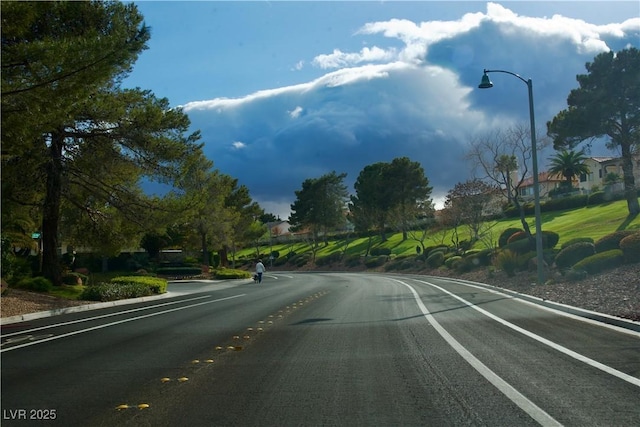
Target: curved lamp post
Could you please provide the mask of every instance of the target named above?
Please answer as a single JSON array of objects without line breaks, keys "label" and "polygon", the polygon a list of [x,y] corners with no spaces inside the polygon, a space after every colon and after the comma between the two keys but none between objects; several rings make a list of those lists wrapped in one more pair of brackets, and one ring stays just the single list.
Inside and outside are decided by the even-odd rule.
[{"label": "curved lamp post", "polygon": [[519,75],[509,71],[501,70],[492,70],[484,69],[484,73],[481,82],[478,87],[481,89],[487,89],[493,87],[493,83],[489,79],[488,73],[496,72],[509,74],[516,77],[526,84],[528,88],[530,121],[530,128],[532,152],[533,177],[534,199],[534,206],[536,239],[537,283],[544,284],[544,263],[542,243],[541,217],[540,206],[537,152],[535,129],[535,124],[532,79],[526,80]]}]

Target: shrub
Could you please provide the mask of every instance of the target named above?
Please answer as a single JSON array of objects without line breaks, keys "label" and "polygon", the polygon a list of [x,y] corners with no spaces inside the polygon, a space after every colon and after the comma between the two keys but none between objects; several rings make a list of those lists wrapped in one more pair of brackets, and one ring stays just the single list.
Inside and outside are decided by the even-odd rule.
[{"label": "shrub", "polygon": [[17,288],[21,289],[45,293],[50,291],[53,287],[52,283],[47,279],[41,276],[27,278],[21,279],[17,284]]},{"label": "shrub", "polygon": [[182,266],[183,267],[162,267],[157,269],[157,274],[165,276],[191,276],[200,275],[202,272],[201,267],[196,267],[190,266],[186,267]]},{"label": "shrub", "polygon": [[455,269],[457,263],[459,263],[462,259],[462,257],[460,256],[453,256],[448,258],[447,258],[444,263],[447,268],[451,269]]},{"label": "shrub", "polygon": [[88,278],[86,275],[75,272],[71,273],[69,273],[63,276],[63,283],[67,285],[80,285],[87,284],[88,282]]},{"label": "shrub", "polygon": [[626,237],[637,232],[638,231],[632,230],[620,230],[604,236],[595,242],[595,248],[597,253],[608,251],[614,249],[619,249],[619,245],[621,240]]},{"label": "shrub", "polygon": [[493,249],[485,249],[480,251],[472,253],[467,253],[462,257],[469,261],[474,266],[488,266],[492,264]]},{"label": "shrub", "polygon": [[588,198],[588,205],[592,206],[595,205],[601,204],[605,202],[609,199],[604,191],[598,191],[590,194]]},{"label": "shrub", "polygon": [[555,247],[559,241],[560,236],[559,235],[559,234],[552,231],[548,231],[544,230],[542,232],[542,238],[543,248],[546,249],[551,249]]},{"label": "shrub", "polygon": [[495,259],[495,267],[505,272],[509,277],[513,277],[518,266],[519,261],[517,253],[507,249],[499,252]]},{"label": "shrub", "polygon": [[614,268],[622,264],[624,259],[623,251],[619,249],[613,249],[587,257],[577,263],[573,267],[574,270],[583,270],[590,274],[598,273],[607,269]]},{"label": "shrub", "polygon": [[623,251],[626,262],[640,262],[640,232],[637,232],[622,239],[619,244],[621,250]]},{"label": "shrub", "polygon": [[576,243],[585,242],[590,243],[594,243],[593,239],[589,237],[580,237],[578,238],[570,239],[569,241],[565,242],[561,245],[561,249],[563,249]]},{"label": "shrub", "polygon": [[158,294],[166,293],[167,287],[167,280],[161,278],[145,276],[119,276],[111,279],[110,283],[119,286],[140,285],[148,287],[151,293]]},{"label": "shrub", "polygon": [[437,268],[444,264],[444,253],[440,251],[434,250],[429,255],[426,260],[427,265],[432,268]]},{"label": "shrub", "polygon": [[368,268],[374,268],[382,266],[387,260],[387,256],[373,256],[371,257],[367,257],[365,261],[365,266]]},{"label": "shrub", "polygon": [[502,248],[507,244],[509,239],[513,234],[521,232],[525,232],[522,229],[518,228],[507,228],[500,234],[498,242],[498,247]]},{"label": "shrub", "polygon": [[577,242],[561,250],[556,256],[554,261],[557,267],[562,270],[567,269],[571,267],[578,262],[596,253],[595,246],[593,243],[585,242]]},{"label": "shrub", "polygon": [[285,257],[280,257],[276,259],[275,259],[273,263],[274,266],[281,266],[287,263],[288,259]]},{"label": "shrub", "polygon": [[348,255],[344,261],[346,266],[350,268],[356,267],[360,265],[361,264],[361,260],[359,255]]},{"label": "shrub", "polygon": [[515,233],[508,239],[507,244],[502,248],[509,250],[513,252],[522,254],[530,251],[536,248],[531,246],[532,245],[527,234],[523,231]]},{"label": "shrub", "polygon": [[318,258],[317,257],[315,262],[317,266],[322,266],[329,265],[335,263],[340,262],[342,257],[342,254],[338,252],[335,252],[323,257]]},{"label": "shrub", "polygon": [[247,272],[248,271],[226,268],[218,268],[213,273],[213,277],[218,280],[233,279],[242,279],[251,277],[251,273]]},{"label": "shrub", "polygon": [[385,255],[387,256],[391,254],[391,250],[390,248],[380,247],[375,247],[370,250],[370,255],[373,256],[380,256]]},{"label": "shrub", "polygon": [[427,258],[433,254],[437,252],[438,252],[442,253],[443,257],[448,251],[448,247],[446,246],[436,246],[431,248],[427,251],[425,249],[425,258]]},{"label": "shrub", "polygon": [[150,287],[141,283],[129,283],[125,284],[109,283],[103,283],[98,285],[92,286],[85,288],[79,298],[82,300],[93,301],[111,301],[148,296],[152,295],[152,291]]}]

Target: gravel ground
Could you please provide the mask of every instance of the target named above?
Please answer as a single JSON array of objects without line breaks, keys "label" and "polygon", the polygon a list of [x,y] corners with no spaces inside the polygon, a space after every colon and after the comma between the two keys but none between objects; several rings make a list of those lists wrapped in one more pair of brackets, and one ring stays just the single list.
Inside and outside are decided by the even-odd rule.
[{"label": "gravel ground", "polygon": [[[536,285],[534,275],[524,273],[511,278],[500,272],[490,275],[485,271],[478,271],[457,276],[464,279],[476,281],[561,303],[623,318],[640,321],[640,264],[631,264],[593,276],[579,282],[564,282],[561,276],[555,276],[550,284]],[[93,303],[91,302],[66,300],[42,294],[13,289],[9,289],[0,299],[1,304],[0,311],[1,317],[6,317]],[[441,276],[442,271],[436,273]]]}]

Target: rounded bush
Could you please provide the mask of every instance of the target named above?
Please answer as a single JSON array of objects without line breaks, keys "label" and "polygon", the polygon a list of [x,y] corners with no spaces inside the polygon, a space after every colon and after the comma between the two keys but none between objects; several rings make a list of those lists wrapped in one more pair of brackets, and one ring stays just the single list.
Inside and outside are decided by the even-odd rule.
[{"label": "rounded bush", "polygon": [[448,258],[447,258],[444,263],[447,268],[451,269],[455,269],[456,263],[461,262],[459,261],[463,258],[460,256],[453,256]]},{"label": "rounded bush", "polygon": [[509,238],[514,234],[520,232],[524,232],[522,229],[518,228],[507,228],[500,234],[498,242],[498,246],[501,248],[505,246],[508,242]]},{"label": "rounded bush", "polygon": [[557,267],[562,270],[567,269],[571,267],[578,262],[596,253],[595,246],[593,243],[585,242],[578,242],[561,250],[556,256],[554,261]]},{"label": "rounded bush", "polygon": [[384,265],[387,260],[387,256],[375,256],[373,257],[368,257],[365,261],[365,266],[368,268],[375,268]]},{"label": "rounded bush", "polygon": [[432,268],[437,268],[444,264],[444,255],[442,252],[438,251],[432,251],[426,260],[427,265]]},{"label": "rounded bush", "polygon": [[619,245],[621,240],[626,237],[632,235],[638,231],[632,230],[620,230],[622,231],[617,231],[602,237],[598,240],[595,243],[596,252],[600,253],[614,249],[619,249]]},{"label": "rounded bush", "polygon": [[38,292],[49,292],[53,287],[52,283],[47,279],[41,276],[26,278],[19,281],[17,286],[18,288]]},{"label": "rounded bush", "polygon": [[624,252],[625,261],[631,263],[636,262],[640,262],[640,232],[637,232],[622,239],[619,244],[620,248]]},{"label": "rounded bush", "polygon": [[560,236],[559,235],[559,234],[552,231],[548,231],[544,230],[542,232],[542,236],[543,248],[546,249],[551,249],[555,247],[559,241]]},{"label": "rounded bush", "polygon": [[589,237],[581,237],[577,238],[571,239],[569,241],[565,242],[561,245],[561,249],[563,249],[576,243],[583,242],[594,243],[593,239]]},{"label": "rounded bush", "polygon": [[605,270],[617,267],[623,263],[624,259],[623,251],[619,249],[613,249],[590,256],[580,261],[573,266],[573,270],[583,270],[590,274],[595,274]]},{"label": "rounded bush", "polygon": [[382,247],[371,248],[370,255],[373,256],[378,256],[387,255],[385,256],[391,255],[391,250],[390,248]]}]

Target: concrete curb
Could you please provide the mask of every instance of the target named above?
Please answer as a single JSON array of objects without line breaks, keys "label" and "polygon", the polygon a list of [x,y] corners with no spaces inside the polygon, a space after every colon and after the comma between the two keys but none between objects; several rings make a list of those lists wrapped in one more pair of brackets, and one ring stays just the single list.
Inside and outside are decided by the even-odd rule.
[{"label": "concrete curb", "polygon": [[[83,305],[62,308],[7,317],[0,319],[0,326],[3,326],[16,323],[44,318],[58,315],[81,312],[100,309],[143,302],[161,299],[183,295],[187,293],[196,293],[203,290],[182,292],[173,290],[164,294],[137,298],[87,304]],[[233,281],[231,280],[206,280],[180,280],[170,281],[169,284],[188,283],[204,283],[213,284]],[[249,279],[240,279],[241,283],[236,284],[250,283]]]}]

